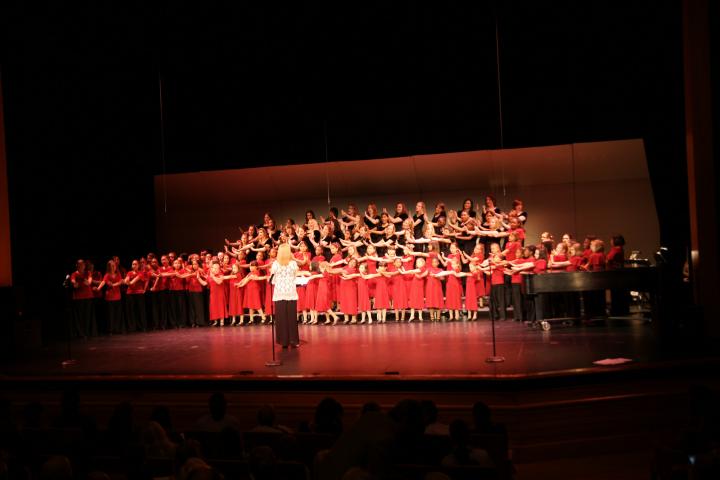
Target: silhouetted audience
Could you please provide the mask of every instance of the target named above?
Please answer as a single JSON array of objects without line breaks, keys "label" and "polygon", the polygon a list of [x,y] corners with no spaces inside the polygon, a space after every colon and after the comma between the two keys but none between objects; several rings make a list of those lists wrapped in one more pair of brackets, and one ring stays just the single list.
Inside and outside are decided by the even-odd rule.
[{"label": "silhouetted audience", "polygon": [[133,415],[133,408],[131,402],[123,402],[117,405],[108,423],[105,438],[108,445],[117,452],[123,452],[138,440]]},{"label": "silhouetted audience", "polygon": [[197,420],[194,426],[194,430],[199,431],[217,433],[228,427],[234,428],[240,430],[240,423],[237,418],[231,415],[227,414],[227,402],[223,393],[217,392],[211,395],[208,402],[209,413],[204,415]]},{"label": "silhouetted audience", "polygon": [[438,422],[438,412],[437,405],[432,400],[425,400],[420,402],[422,408],[425,427],[425,434],[430,435],[442,435],[446,436],[449,435],[449,425]]},{"label": "silhouetted audience", "polygon": [[315,411],[314,422],[311,427],[311,430],[316,433],[323,433],[335,435],[340,435],[343,430],[343,419],[344,410],[341,404],[337,400],[327,397],[320,401]]},{"label": "silhouetted audience", "polygon": [[457,466],[475,465],[486,467],[494,467],[493,463],[490,457],[486,451],[478,448],[474,448],[469,445],[470,435],[469,427],[465,421],[458,419],[451,422],[449,429],[451,438],[453,442],[453,449],[451,453],[445,456],[442,460],[442,465],[450,467]]},{"label": "silhouetted audience", "polygon": [[181,435],[174,428],[169,408],[163,405],[161,405],[153,408],[151,415],[150,420],[158,423],[163,429],[170,440],[176,443],[180,443],[183,440]]},{"label": "silhouetted audience", "polygon": [[[331,435],[336,438],[329,450],[318,451],[330,444],[318,437],[305,437],[319,443],[302,444],[302,436],[294,435],[289,428],[278,424],[275,409],[270,405],[262,405],[257,411],[257,424],[250,432],[277,435],[242,438],[239,419],[227,414],[227,400],[221,392],[209,397],[209,412],[198,419],[191,430],[199,432],[188,439],[174,429],[170,411],[166,406],[155,407],[145,428],[137,429],[131,402],[121,402],[115,408],[100,443],[81,450],[67,449],[73,464],[65,457],[53,457],[42,467],[41,480],[74,480],[73,466],[77,467],[80,477],[90,480],[109,480],[101,467],[96,471],[87,470],[83,455],[120,457],[128,462],[127,478],[164,474],[163,469],[176,480],[221,480],[223,475],[202,459],[247,461],[253,480],[293,478],[309,466],[314,455],[314,477],[320,480],[331,479],[368,480],[403,477],[406,473],[403,464],[445,466],[479,465],[491,467],[492,461],[485,450],[472,448],[469,443],[471,431],[464,421],[455,421],[449,427],[440,423],[437,405],[432,401],[402,400],[385,413],[377,402],[368,402],[362,405],[360,414],[350,427],[343,429],[344,407],[336,400],[327,396],[318,403],[313,420],[304,431]],[[52,423],[52,427],[80,429],[92,438],[97,438],[94,419],[82,413],[80,399],[76,391],[68,390],[62,397],[61,414]],[[489,408],[479,401],[473,408],[474,426],[473,433],[496,433],[505,430],[492,423]],[[0,433],[4,441],[15,432],[23,439],[24,432],[17,429],[10,402],[0,400]],[[32,436],[42,432],[42,405],[29,403],[23,411],[24,425],[30,425]],[[0,454],[0,477],[29,480],[29,468],[26,476],[13,474],[15,468]],[[704,419],[710,415],[706,396],[697,395],[696,417]],[[22,469],[32,457],[28,456],[19,464]],[[61,447],[47,453],[65,453]],[[437,471],[434,478],[447,478]]]},{"label": "silhouetted audience", "polygon": [[505,426],[501,424],[496,424],[492,422],[491,413],[491,409],[484,403],[479,401],[474,404],[472,409],[473,419],[473,428],[472,433],[477,434],[506,434]]},{"label": "silhouetted audience", "polygon": [[220,432],[219,453],[219,458],[234,460],[236,460],[244,458],[244,446],[242,436],[240,432],[234,428],[230,427],[226,427]]},{"label": "silhouetted audience", "polygon": [[177,445],[169,439],[167,433],[159,423],[155,421],[150,421],[145,429],[143,433],[142,442],[145,452],[148,457],[168,458],[173,458],[175,457]]},{"label": "silhouetted audience", "polygon": [[274,408],[270,405],[266,404],[266,405],[261,406],[257,413],[257,425],[251,429],[252,432],[272,433],[292,433],[292,430],[288,427],[276,424],[276,414]]},{"label": "silhouetted audience", "polygon": [[265,446],[259,446],[252,449],[249,456],[250,471],[254,480],[276,480],[277,474],[277,458],[272,448]]},{"label": "silhouetted audience", "polygon": [[40,480],[73,480],[73,470],[69,459],[64,456],[52,456],[42,466],[40,473]]},{"label": "silhouetted audience", "polygon": [[388,414],[370,411],[361,416],[347,432],[343,433],[332,448],[318,464],[318,476],[319,480],[340,478],[353,467],[358,467],[372,475],[382,477],[392,472],[396,463],[411,463],[416,459],[413,455],[414,447],[424,431],[422,412],[419,402],[412,400],[402,400]]},{"label": "silhouetted audience", "polygon": [[86,441],[91,442],[95,440],[97,433],[97,429],[95,421],[92,417],[86,415],[81,412],[81,403],[79,395],[76,390],[68,390],[62,395],[60,416],[54,420],[53,425],[56,428],[75,428],[80,429],[83,433]]}]

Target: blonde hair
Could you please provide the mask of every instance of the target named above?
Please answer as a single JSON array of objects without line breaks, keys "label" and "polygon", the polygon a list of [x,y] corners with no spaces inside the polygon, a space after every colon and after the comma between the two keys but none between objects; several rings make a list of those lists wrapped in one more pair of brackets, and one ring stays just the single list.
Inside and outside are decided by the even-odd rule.
[{"label": "blonde hair", "polygon": [[276,261],[280,264],[278,265],[284,266],[288,265],[290,261],[293,257],[289,243],[284,243],[279,246],[277,252]]}]

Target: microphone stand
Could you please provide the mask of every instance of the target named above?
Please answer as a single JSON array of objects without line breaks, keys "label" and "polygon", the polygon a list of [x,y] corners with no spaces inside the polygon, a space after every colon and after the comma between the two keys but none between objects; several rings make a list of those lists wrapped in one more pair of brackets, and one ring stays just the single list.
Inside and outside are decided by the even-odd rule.
[{"label": "microphone stand", "polygon": [[[270,367],[281,366],[283,361],[276,359],[275,334],[275,326],[276,318],[273,318],[271,322],[271,342],[272,360],[265,362],[265,366]],[[269,280],[272,283],[274,275],[273,274]]]},{"label": "microphone stand", "polygon": [[496,348],[496,338],[495,325],[494,302],[492,302],[492,296],[489,307],[490,306],[489,310],[490,314],[492,329],[492,335],[493,355],[486,358],[486,363],[500,363],[505,361],[505,358],[497,355]]},{"label": "microphone stand", "polygon": [[68,275],[63,283],[63,287],[66,289],[65,298],[66,306],[70,304],[70,308],[65,308],[65,321],[67,356],[61,363],[62,367],[66,367],[75,365],[79,362],[72,357],[72,328],[71,326],[73,319],[72,319],[74,307],[71,297],[72,293],[67,291],[68,287],[68,283],[70,276]]}]

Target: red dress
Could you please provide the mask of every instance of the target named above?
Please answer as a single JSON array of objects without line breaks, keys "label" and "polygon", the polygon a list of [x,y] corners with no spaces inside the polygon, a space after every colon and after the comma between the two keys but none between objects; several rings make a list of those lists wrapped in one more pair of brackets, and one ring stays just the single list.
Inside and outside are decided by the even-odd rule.
[{"label": "red dress", "polygon": [[[478,272],[478,274],[473,277],[467,277],[466,281],[475,281],[474,290],[475,288],[476,299],[480,297],[486,296],[488,293],[488,289],[486,285],[486,276],[483,272]],[[471,262],[473,264],[477,266],[481,265],[484,260],[481,256],[473,256]],[[466,297],[468,295],[466,291]]]},{"label": "red dress", "polygon": [[425,295],[425,278],[418,278],[417,275],[424,273],[427,267],[423,267],[418,274],[413,274],[410,282],[411,286],[409,300],[409,307],[413,309],[420,310],[424,308],[425,303],[424,299]]},{"label": "red dress", "polygon": [[381,276],[375,279],[374,278],[376,287],[375,294],[375,309],[386,309],[390,308],[390,300],[388,282],[388,278],[384,276]]},{"label": "red dress", "polygon": [[358,311],[363,312],[367,312],[371,311],[369,285],[370,280],[367,280],[361,277],[357,278],[357,307]]},{"label": "red dress", "polygon": [[[312,310],[317,310],[316,305],[317,299],[316,301],[319,279],[312,279],[308,281],[306,286],[305,299],[305,305],[307,309]],[[319,264],[325,261],[324,256],[314,256],[311,261],[313,263]]]},{"label": "red dress", "polygon": [[[329,285],[331,302],[332,301],[334,302],[339,300],[339,289],[340,277],[335,274],[331,274]],[[329,263],[334,263],[343,260],[343,256],[340,253],[333,255]],[[342,265],[338,265],[331,268],[342,268]]]},{"label": "red dress", "polygon": [[460,310],[462,307],[462,285],[459,278],[454,275],[448,275],[447,277],[445,305],[446,309],[451,310]]},{"label": "red dress", "polygon": [[468,311],[478,311],[478,297],[476,288],[478,283],[477,279],[478,275],[477,272],[466,278],[465,297],[465,309]]},{"label": "red dress", "polygon": [[[306,285],[296,285],[296,289],[298,296],[296,312],[301,312],[310,308],[307,306],[306,293]],[[310,260],[311,256],[310,252],[296,252],[293,257],[297,260]],[[308,262],[307,264],[303,265],[299,265],[299,271],[310,271],[310,266]]]},{"label": "red dress", "polygon": [[[440,309],[444,308],[443,294],[442,289],[441,279],[428,274],[426,282],[426,298],[425,300],[427,308]],[[435,268],[431,267],[429,270],[430,274],[436,274],[442,271],[440,268]]]},{"label": "red dress", "polygon": [[239,316],[243,314],[243,304],[244,288],[240,288],[236,287],[236,283],[239,283],[243,277],[239,272],[236,279],[232,279],[227,282],[230,284],[230,289],[228,307],[228,314],[231,316]]},{"label": "red dress", "polygon": [[[342,312],[347,315],[356,315],[358,312],[358,303],[357,282],[355,278],[353,278],[348,280],[340,279],[338,298]],[[354,274],[358,271],[354,268],[346,267],[343,271],[346,275]]]},{"label": "red dress", "polygon": [[332,275],[324,271],[322,278],[318,279],[317,288],[317,292],[315,298],[315,310],[319,312],[324,312],[331,309],[331,304],[329,286],[332,279]]},{"label": "red dress", "polygon": [[[391,290],[391,294],[393,306],[393,309],[400,310],[408,309],[408,302],[405,277],[404,275],[399,274],[392,277]],[[397,271],[394,265],[390,265],[387,271]]]},{"label": "red dress", "polygon": [[224,319],[227,315],[227,304],[226,297],[225,282],[223,281],[219,284],[208,275],[208,286],[210,291],[209,312],[209,319],[212,321]]},{"label": "red dress", "polygon": [[[376,283],[377,279],[373,279],[367,280],[369,297],[374,298],[376,294]],[[373,274],[377,273],[377,261],[369,259],[366,262],[368,274]]]},{"label": "red dress", "polygon": [[[274,314],[274,302],[272,301],[273,293],[273,287],[272,282],[266,280],[265,284],[264,299],[264,313],[268,315]],[[276,260],[270,258],[266,263],[268,267],[265,272],[269,272],[273,262]]]},{"label": "red dress", "polygon": [[[411,296],[411,289],[412,281],[415,275],[402,275],[401,278],[405,281],[406,297],[409,303]],[[415,261],[415,257],[410,255],[402,257],[402,265],[405,270],[410,270],[414,269]]]},{"label": "red dress", "polygon": [[262,297],[261,292],[261,287],[266,286],[263,284],[264,280],[250,280],[245,286],[244,305],[246,308],[256,310],[262,309],[263,305]]}]

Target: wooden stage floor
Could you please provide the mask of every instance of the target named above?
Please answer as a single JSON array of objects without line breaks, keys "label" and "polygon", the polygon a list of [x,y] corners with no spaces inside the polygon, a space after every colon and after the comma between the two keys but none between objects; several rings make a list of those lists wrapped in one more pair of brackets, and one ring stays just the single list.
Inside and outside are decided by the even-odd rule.
[{"label": "wooden stage floor", "polygon": [[651,325],[640,319],[609,320],[598,324],[554,328],[550,331],[533,330],[513,321],[496,323],[497,352],[507,360],[502,363],[487,363],[486,358],[492,354],[491,323],[482,319],[474,322],[376,324],[370,325],[300,326],[301,345],[298,349],[282,350],[277,345],[277,356],[284,363],[277,367],[266,367],[265,362],[271,359],[271,327],[259,326],[187,329],[102,337],[72,343],[72,357],[78,361],[75,365],[63,367],[62,362],[67,356],[66,349],[61,345],[27,354],[22,359],[5,366],[2,373],[7,378],[60,378],[75,377],[168,379],[172,378],[201,379],[269,379],[366,380],[395,379],[412,380],[534,378],[601,372],[609,368],[592,365],[594,360],[622,357],[634,360],[631,367],[651,364],[660,360],[657,338]]}]

